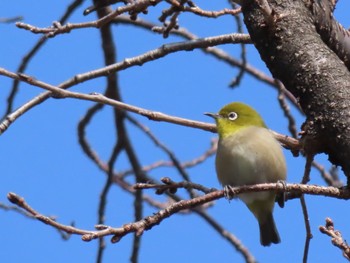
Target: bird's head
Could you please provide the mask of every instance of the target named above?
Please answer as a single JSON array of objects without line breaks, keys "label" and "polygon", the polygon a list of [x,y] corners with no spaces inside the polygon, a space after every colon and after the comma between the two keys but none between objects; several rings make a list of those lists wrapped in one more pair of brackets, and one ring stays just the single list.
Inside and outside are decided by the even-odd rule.
[{"label": "bird's head", "polygon": [[257,111],[256,111],[251,107],[243,103],[239,102],[234,102],[225,106],[217,113],[205,113],[205,115],[209,116],[215,119],[217,125],[218,133],[220,138],[224,138],[235,133],[240,130],[244,128],[252,126],[261,127],[266,127],[265,123]]}]

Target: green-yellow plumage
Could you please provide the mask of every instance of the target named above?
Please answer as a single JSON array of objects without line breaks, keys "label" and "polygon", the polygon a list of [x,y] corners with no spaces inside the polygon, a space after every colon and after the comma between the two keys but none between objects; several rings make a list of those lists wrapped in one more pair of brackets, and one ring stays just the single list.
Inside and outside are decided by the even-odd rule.
[{"label": "green-yellow plumage", "polygon": [[[219,137],[218,147],[216,159],[216,168],[218,179],[223,186],[236,186],[249,185],[263,183],[274,183],[280,180],[286,180],[286,168],[284,156],[280,145],[266,127],[265,123],[259,114],[254,109],[247,105],[239,102],[235,102],[225,106],[220,110],[218,114],[207,113],[206,115],[213,117],[216,121]],[[275,201],[275,193],[271,191],[241,194],[238,196],[247,206],[257,219],[259,223],[260,233],[260,241],[263,246],[268,246],[272,243],[280,243],[280,238],[275,225],[272,213]]]}]

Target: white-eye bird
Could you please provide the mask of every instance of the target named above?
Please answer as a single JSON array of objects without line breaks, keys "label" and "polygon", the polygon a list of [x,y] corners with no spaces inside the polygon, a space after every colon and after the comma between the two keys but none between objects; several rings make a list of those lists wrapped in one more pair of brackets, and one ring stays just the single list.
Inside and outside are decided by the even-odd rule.
[{"label": "white-eye bird", "polygon": [[[249,106],[243,103],[238,102],[234,102],[223,107],[217,114],[211,113],[204,113],[215,119],[219,136],[218,146],[216,158],[216,170],[218,179],[226,191],[228,186],[237,186],[250,185],[264,183],[275,183],[286,178],[286,165],[284,156],[280,145],[267,128],[259,113]],[[276,196],[276,192],[272,191],[265,191],[261,192],[245,193],[237,195],[243,201],[258,220],[260,232],[260,243],[264,246],[268,246],[272,243],[280,243],[280,238],[274,222],[273,211]]]}]

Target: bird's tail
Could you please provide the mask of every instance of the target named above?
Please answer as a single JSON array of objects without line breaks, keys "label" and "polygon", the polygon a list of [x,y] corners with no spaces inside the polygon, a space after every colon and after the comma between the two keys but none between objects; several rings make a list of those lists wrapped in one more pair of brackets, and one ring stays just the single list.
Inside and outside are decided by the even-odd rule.
[{"label": "bird's tail", "polygon": [[260,239],[260,243],[264,246],[270,246],[272,242],[273,243],[276,244],[281,242],[276,226],[274,220],[272,212],[269,212],[268,214],[264,216],[264,218],[259,219]]}]

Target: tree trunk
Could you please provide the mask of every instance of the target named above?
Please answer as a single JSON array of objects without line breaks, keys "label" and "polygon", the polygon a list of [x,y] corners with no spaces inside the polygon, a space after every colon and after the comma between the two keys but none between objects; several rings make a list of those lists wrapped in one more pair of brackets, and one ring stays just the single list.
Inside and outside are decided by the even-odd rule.
[{"label": "tree trunk", "polygon": [[[349,186],[350,170],[350,74],[345,64],[339,57],[343,59],[347,53],[343,48],[339,48],[348,38],[343,28],[333,20],[332,15],[325,16],[322,12],[332,12],[334,8],[319,8],[321,3],[327,0],[316,0],[312,1],[302,0],[244,0],[242,6],[245,22],[254,44],[274,77],[282,81],[286,88],[297,98],[307,118],[302,128],[304,132],[301,140],[306,154],[327,153],[331,162],[336,165],[340,165],[347,176]],[[342,38],[338,45],[335,37],[340,31]],[[337,25],[333,30],[330,25]],[[324,15],[323,19],[314,18],[322,16]],[[327,2],[329,7],[333,6]]]}]

